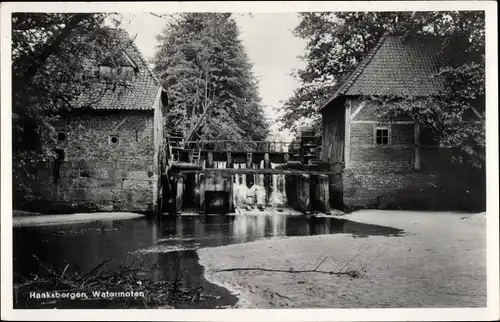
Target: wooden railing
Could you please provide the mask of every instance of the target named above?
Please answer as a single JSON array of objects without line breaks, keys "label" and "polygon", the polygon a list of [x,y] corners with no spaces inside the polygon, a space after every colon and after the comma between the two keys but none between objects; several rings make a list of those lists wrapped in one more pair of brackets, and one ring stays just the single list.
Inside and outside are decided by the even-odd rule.
[{"label": "wooden railing", "polygon": [[188,141],[184,142],[184,148],[189,149],[205,151],[223,151],[246,152],[289,152],[290,148],[290,142],[274,141],[244,141],[222,140],[204,140],[200,141]]}]

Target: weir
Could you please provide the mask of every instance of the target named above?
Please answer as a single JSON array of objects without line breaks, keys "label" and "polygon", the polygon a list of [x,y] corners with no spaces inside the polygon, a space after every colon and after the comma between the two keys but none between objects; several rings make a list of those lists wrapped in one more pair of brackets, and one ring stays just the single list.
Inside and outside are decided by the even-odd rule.
[{"label": "weir", "polygon": [[[220,142],[204,141],[172,148],[176,157],[169,170],[168,176],[171,188],[163,199],[171,201],[163,207],[163,213],[170,214],[235,214],[253,212],[271,212],[311,214],[315,212],[330,213],[330,179],[335,173],[328,170],[332,168],[314,159],[312,153],[308,153],[309,162],[305,165],[300,158],[304,151],[294,151],[293,144],[280,142],[245,142],[247,147],[237,146],[240,142],[223,141],[224,145]],[[223,148],[226,150],[215,150],[215,148]]]}]

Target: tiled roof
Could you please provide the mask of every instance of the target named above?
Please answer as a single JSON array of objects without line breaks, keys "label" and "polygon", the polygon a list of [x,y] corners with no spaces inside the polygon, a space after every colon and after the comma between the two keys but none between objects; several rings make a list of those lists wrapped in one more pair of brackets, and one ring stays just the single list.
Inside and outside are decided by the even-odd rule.
[{"label": "tiled roof", "polygon": [[420,36],[410,39],[406,39],[402,36],[384,35],[370,52],[344,81],[340,83],[333,96],[321,109],[340,95],[352,96],[363,95],[367,96],[376,95],[403,96],[407,95],[416,96],[425,96],[438,94],[443,88],[443,81],[437,77],[432,77],[438,72],[441,62],[439,55],[444,38],[432,36]]},{"label": "tiled roof", "polygon": [[126,31],[118,29],[116,34],[127,39],[126,46],[123,50],[124,58],[132,60],[130,65],[138,67],[133,80],[127,81],[122,81],[114,87],[98,81],[94,86],[94,90],[89,91],[80,97],[77,105],[80,107],[88,107],[92,109],[105,110],[154,110],[153,104],[161,86],[159,81],[151,69],[139,50]]}]

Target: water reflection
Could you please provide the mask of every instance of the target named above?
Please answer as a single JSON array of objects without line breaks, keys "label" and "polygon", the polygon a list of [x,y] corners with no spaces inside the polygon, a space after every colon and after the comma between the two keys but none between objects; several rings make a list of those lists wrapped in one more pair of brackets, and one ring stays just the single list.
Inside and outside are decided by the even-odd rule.
[{"label": "water reflection", "polygon": [[389,227],[365,224],[334,218],[309,218],[301,216],[289,216],[277,215],[213,216],[176,216],[166,217],[161,220],[140,219],[124,221],[96,222],[43,227],[19,227],[13,229],[14,264],[15,280],[39,272],[38,262],[31,255],[36,255],[41,262],[64,267],[68,264],[76,271],[84,274],[105,260],[111,258],[116,259],[107,265],[108,269],[115,269],[117,265],[133,263],[138,260],[144,261],[148,265],[159,267],[148,277],[155,280],[175,278],[178,262],[188,288],[202,287],[206,293],[220,296],[210,301],[199,304],[179,304],[191,307],[213,308],[218,306],[235,304],[236,298],[227,291],[206,281],[203,277],[203,267],[199,266],[196,250],[201,247],[211,247],[248,242],[264,238],[287,236],[299,236],[341,233],[362,237],[373,235],[395,236],[401,234],[401,230]]}]

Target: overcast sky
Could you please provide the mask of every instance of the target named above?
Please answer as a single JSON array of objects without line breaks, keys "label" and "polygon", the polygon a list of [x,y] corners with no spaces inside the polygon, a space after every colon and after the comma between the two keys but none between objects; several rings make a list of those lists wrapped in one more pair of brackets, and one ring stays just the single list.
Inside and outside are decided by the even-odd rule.
[{"label": "overcast sky", "polygon": [[[300,84],[289,74],[295,69],[302,68],[304,63],[296,57],[305,53],[305,42],[301,39],[293,36],[292,31],[299,23],[299,19],[295,13],[273,13],[271,14],[255,14],[249,15],[235,14],[235,19],[239,27],[241,40],[253,65],[253,71],[259,81],[260,95],[266,108],[266,116],[272,119],[276,119],[276,114],[272,109],[280,107],[280,101],[288,99]],[[155,37],[165,25],[164,20],[148,13],[139,14],[125,14],[122,26],[133,37],[137,34],[135,42],[145,57],[149,59],[154,55],[156,43]],[[289,140],[289,134],[285,132],[278,139]],[[277,134],[277,128],[275,123],[271,130]]]}]

